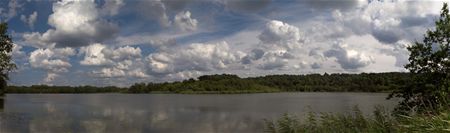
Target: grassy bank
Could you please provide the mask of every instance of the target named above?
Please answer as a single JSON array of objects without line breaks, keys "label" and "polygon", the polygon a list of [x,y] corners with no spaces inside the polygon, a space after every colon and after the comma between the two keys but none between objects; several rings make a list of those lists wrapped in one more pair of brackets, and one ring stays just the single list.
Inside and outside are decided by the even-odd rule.
[{"label": "grassy bank", "polygon": [[310,113],[302,118],[300,117],[285,114],[277,120],[266,120],[266,127],[265,131],[269,133],[325,133],[329,132],[338,133],[357,133],[361,132],[374,133],[408,132],[415,132],[420,133],[424,132],[443,133],[450,133],[450,110],[442,111],[441,113],[433,115],[418,114],[409,116],[399,115],[393,115],[381,107],[376,107],[376,109],[371,116],[364,116],[359,109],[355,108],[353,113],[345,114],[315,113]]}]

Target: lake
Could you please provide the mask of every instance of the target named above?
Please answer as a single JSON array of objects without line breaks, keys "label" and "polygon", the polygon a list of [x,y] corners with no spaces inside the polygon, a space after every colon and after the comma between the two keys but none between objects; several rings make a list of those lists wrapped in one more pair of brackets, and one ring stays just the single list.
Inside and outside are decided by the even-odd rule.
[{"label": "lake", "polygon": [[357,105],[366,114],[370,114],[374,109],[374,105],[382,105],[389,109],[393,108],[396,102],[385,100],[388,94],[382,93],[264,93],[260,94],[234,94],[230,95],[216,94],[185,95],[181,94],[9,94],[5,96],[3,108],[0,112],[0,132],[4,133],[29,132],[53,132],[57,133],[70,132],[82,132],[130,133],[149,132],[154,133],[165,132],[197,132],[201,133],[230,132],[263,132],[264,126],[264,119],[274,119],[285,113],[295,114],[301,116],[308,112],[335,112],[344,113],[352,111],[353,106]]}]

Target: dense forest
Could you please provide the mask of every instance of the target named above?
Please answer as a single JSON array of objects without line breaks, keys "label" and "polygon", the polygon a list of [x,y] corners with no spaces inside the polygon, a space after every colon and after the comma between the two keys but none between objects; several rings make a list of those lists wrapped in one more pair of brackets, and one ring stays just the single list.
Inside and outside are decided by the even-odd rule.
[{"label": "dense forest", "polygon": [[110,87],[103,87],[81,86],[77,87],[63,86],[55,86],[37,85],[26,87],[28,86],[9,86],[7,89],[7,93],[105,93],[109,92],[132,93],[247,93],[270,92],[287,92],[291,91],[308,92],[389,92],[403,86],[412,80],[409,73],[392,72],[390,73],[372,73],[350,74],[329,74],[287,75],[271,75],[259,77],[240,78],[236,75],[225,74],[215,75],[207,75],[201,76],[196,79],[190,79],[182,81],[159,83],[136,83],[128,88]]},{"label": "dense forest", "polygon": [[115,92],[113,93],[120,92],[126,92],[127,90],[126,88],[122,88],[111,86],[105,87],[85,86],[79,86],[75,87],[69,86],[57,86],[37,85],[33,85],[31,86],[9,86],[6,88],[6,92],[9,93],[110,93]]}]

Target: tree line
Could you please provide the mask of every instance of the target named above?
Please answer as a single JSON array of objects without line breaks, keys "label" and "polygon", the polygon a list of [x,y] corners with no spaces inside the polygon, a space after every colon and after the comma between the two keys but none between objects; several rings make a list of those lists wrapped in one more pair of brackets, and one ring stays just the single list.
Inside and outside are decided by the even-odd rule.
[{"label": "tree line", "polygon": [[122,92],[126,92],[127,90],[126,88],[122,88],[113,86],[102,87],[88,86],[58,86],[38,85],[33,85],[31,86],[8,86],[6,89],[6,93],[103,93]]},{"label": "tree line", "polygon": [[183,93],[236,93],[259,92],[287,92],[291,91],[308,92],[388,92],[403,86],[410,81],[410,73],[405,73],[394,72],[390,73],[372,73],[350,74],[328,74],[326,73],[322,75],[318,74],[298,75],[273,75],[258,77],[240,78],[235,75],[224,74],[218,75],[210,75],[200,76],[197,80],[191,79],[178,82],[168,83],[138,83],[131,86],[128,91],[131,93],[166,92]]},{"label": "tree line", "polygon": [[301,92],[389,92],[405,86],[411,79],[409,73],[393,72],[388,73],[372,73],[350,74],[326,74],[290,75],[272,75],[256,77],[241,78],[237,75],[225,74],[207,75],[201,76],[196,79],[189,79],[181,81],[172,82],[156,83],[151,82],[147,83],[136,83],[129,87],[123,88],[110,86],[106,87],[80,86],[76,87],[66,86],[48,86],[44,85],[22,86],[10,86],[6,88],[7,93],[103,93],[110,92],[133,93],[219,93],[248,93],[271,92],[292,92],[296,91]]}]

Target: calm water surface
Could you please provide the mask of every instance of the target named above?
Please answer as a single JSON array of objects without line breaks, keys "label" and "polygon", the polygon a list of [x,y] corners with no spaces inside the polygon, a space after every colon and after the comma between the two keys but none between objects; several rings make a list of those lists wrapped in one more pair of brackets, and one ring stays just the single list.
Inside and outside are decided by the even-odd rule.
[{"label": "calm water surface", "polygon": [[358,105],[364,113],[369,114],[375,105],[382,105],[390,109],[395,105],[394,101],[385,100],[387,94],[381,93],[270,93],[266,94],[247,94],[225,95],[192,95],[170,94],[9,94],[5,96],[3,108],[0,112],[0,133],[30,132],[53,132],[57,133],[70,132],[82,132],[131,133],[149,132],[153,133],[166,132],[197,132],[201,133],[230,132],[263,132],[264,124],[262,119],[272,119],[277,118],[284,113],[291,113],[301,116],[310,111],[319,112],[338,112],[343,113],[351,111],[353,106]]}]

